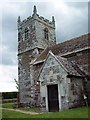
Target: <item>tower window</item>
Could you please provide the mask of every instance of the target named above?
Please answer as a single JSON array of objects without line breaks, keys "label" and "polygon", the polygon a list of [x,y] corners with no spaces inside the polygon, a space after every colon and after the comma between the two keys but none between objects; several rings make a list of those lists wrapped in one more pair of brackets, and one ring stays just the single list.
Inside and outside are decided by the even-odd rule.
[{"label": "tower window", "polygon": [[20,41],[21,37],[21,33],[19,31],[18,36],[18,41]]},{"label": "tower window", "polygon": [[29,31],[28,28],[25,28],[25,40],[27,40],[29,35]]},{"label": "tower window", "polygon": [[44,35],[45,39],[49,40],[47,39],[49,39],[48,34],[48,29],[46,27],[44,30]]}]

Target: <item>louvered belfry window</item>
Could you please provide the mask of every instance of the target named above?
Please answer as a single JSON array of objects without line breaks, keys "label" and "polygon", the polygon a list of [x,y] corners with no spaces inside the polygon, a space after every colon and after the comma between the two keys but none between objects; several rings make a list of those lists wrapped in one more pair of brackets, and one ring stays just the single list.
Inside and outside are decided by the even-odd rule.
[{"label": "louvered belfry window", "polygon": [[20,41],[21,37],[21,33],[19,31],[18,36],[18,41]]},{"label": "louvered belfry window", "polygon": [[45,39],[49,40],[47,39],[49,39],[48,33],[48,29],[46,27],[44,30],[44,35]]},{"label": "louvered belfry window", "polygon": [[29,32],[28,28],[25,28],[25,40],[29,39],[28,38],[28,32]]}]

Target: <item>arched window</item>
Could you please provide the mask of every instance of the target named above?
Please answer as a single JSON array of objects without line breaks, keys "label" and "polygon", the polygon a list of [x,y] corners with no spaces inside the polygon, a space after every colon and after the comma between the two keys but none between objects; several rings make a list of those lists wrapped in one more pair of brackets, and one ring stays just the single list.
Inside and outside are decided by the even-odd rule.
[{"label": "arched window", "polygon": [[47,39],[49,39],[48,34],[48,29],[46,27],[44,30],[44,35],[45,39],[49,40]]},{"label": "arched window", "polygon": [[29,32],[28,28],[25,28],[25,40],[27,40],[29,35],[29,33],[27,32]]}]

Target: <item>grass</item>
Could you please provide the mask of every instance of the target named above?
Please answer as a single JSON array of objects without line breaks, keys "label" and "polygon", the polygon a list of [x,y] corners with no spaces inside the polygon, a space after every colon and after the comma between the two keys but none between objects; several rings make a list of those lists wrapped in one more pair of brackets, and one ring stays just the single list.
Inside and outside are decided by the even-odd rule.
[{"label": "grass", "polygon": [[0,102],[0,107],[1,109],[2,105]]},{"label": "grass", "polygon": [[14,111],[6,110],[2,110],[2,117],[5,118],[30,118],[32,116],[27,114],[26,114]]},{"label": "grass", "polygon": [[74,109],[68,110],[67,110],[60,112],[52,112],[46,113],[35,115],[24,114],[19,112],[7,110],[3,110],[2,112],[3,118],[88,118],[88,109],[85,107],[81,108]]},{"label": "grass", "polygon": [[[2,103],[2,108],[13,108],[14,103]],[[0,106],[1,106],[1,105],[0,104]]]},{"label": "grass", "polygon": [[[85,107],[81,107],[83,108],[79,108],[67,110],[60,112],[52,112],[46,113],[35,115],[31,115],[18,112],[14,111],[6,110],[2,110],[3,119],[4,118],[88,118],[88,109]],[[21,110],[28,111],[39,112],[41,111],[37,108],[18,108]],[[13,108],[14,103],[3,103],[2,106],[4,108]],[[90,106],[89,109],[90,111]]]},{"label": "grass", "polygon": [[[26,111],[38,112],[38,113],[42,112],[40,110],[40,108],[16,108],[18,109]],[[13,108],[13,107],[15,103],[2,103],[4,104],[0,104],[0,108],[2,105],[2,108]]]}]

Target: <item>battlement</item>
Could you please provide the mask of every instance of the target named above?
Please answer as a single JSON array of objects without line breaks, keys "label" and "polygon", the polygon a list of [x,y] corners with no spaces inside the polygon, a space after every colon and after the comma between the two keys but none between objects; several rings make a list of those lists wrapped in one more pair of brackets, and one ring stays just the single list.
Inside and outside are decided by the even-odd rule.
[{"label": "battlement", "polygon": [[23,26],[26,24],[27,24],[32,21],[35,20],[46,23],[49,25],[53,26],[54,28],[55,24],[55,21],[53,15],[52,17],[52,21],[50,21],[47,19],[43,17],[38,15],[36,11],[36,7],[35,9],[34,7],[35,11],[34,9],[33,12],[32,16],[29,16],[26,20],[25,18],[22,22],[19,15],[18,20],[18,27]]},{"label": "battlement", "polygon": [[50,21],[47,19],[41,16],[40,15],[39,19],[46,23],[51,25],[55,25],[55,21],[51,20],[53,21]]},{"label": "battlement", "polygon": [[30,16],[26,19],[24,19],[24,20],[19,22],[18,26],[22,26],[25,25],[25,24],[30,22],[36,19],[39,21],[46,23],[50,25],[54,25],[54,22],[53,21],[49,21],[49,20],[41,16],[37,15],[37,18],[34,18],[34,16]]}]

